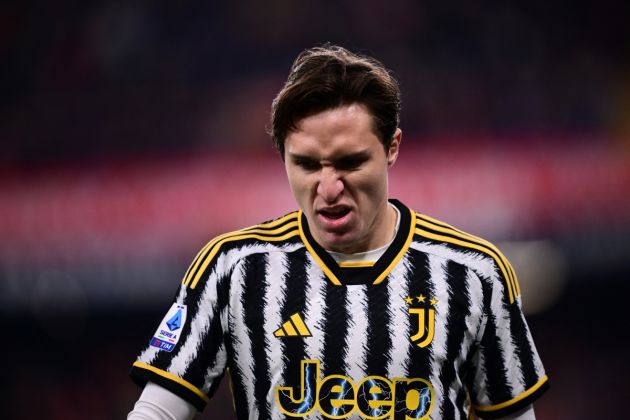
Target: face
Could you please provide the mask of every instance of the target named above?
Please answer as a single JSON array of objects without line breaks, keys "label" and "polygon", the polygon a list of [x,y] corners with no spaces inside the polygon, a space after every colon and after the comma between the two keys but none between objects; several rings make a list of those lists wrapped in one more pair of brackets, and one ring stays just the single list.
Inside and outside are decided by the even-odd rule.
[{"label": "face", "polygon": [[402,131],[397,129],[387,154],[374,131],[372,116],[364,105],[354,103],[327,110],[303,119],[297,124],[297,129],[285,138],[285,166],[292,191],[309,224],[313,237],[326,250],[348,253],[363,252],[385,245],[393,236],[396,212],[387,205],[388,191],[388,170],[397,158]]}]

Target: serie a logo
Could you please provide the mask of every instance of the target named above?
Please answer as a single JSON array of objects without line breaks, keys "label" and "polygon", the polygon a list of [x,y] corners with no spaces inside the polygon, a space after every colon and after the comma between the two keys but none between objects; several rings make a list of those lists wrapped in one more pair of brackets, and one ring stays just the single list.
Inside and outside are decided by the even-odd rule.
[{"label": "serie a logo", "polygon": [[397,378],[389,379],[374,375],[366,377],[355,384],[351,379],[342,375],[331,375],[320,379],[319,360],[302,360],[301,365],[301,387],[276,387],[275,392],[276,402],[281,412],[290,417],[306,417],[318,410],[328,419],[344,419],[356,412],[363,418],[374,420],[389,419],[398,420],[427,419],[432,409],[434,400],[434,389],[428,381],[418,378]]}]

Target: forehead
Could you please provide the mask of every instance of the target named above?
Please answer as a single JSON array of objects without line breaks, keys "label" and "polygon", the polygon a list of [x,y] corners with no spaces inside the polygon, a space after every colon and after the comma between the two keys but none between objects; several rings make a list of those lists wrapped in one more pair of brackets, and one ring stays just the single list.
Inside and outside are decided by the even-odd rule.
[{"label": "forehead", "polygon": [[288,154],[295,154],[326,157],[327,156],[366,150],[376,146],[382,148],[379,139],[374,130],[373,118],[366,106],[356,103],[325,110],[304,118],[296,124],[296,130],[290,132],[285,141],[285,149]]}]

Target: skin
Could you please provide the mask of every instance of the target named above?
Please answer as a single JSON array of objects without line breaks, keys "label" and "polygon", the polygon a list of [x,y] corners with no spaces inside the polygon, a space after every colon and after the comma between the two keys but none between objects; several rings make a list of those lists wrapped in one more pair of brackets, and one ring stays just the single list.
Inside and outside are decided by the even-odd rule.
[{"label": "skin", "polygon": [[373,119],[367,108],[359,103],[353,103],[324,111],[302,119],[285,140],[285,168],[293,195],[306,216],[313,237],[322,247],[330,251],[349,253],[365,252],[385,245],[393,238],[397,213],[388,204],[388,171],[397,158],[402,135],[401,130],[397,128],[387,153],[373,128]]}]

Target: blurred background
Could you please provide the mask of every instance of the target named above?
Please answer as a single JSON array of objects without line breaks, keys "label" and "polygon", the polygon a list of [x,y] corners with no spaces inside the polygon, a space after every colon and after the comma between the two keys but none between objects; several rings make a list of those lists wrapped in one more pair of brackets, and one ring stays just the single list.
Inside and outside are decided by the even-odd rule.
[{"label": "blurred background", "polygon": [[[615,419],[625,416],[630,395],[626,306],[630,280],[630,9],[627,2],[603,0],[505,2],[401,1],[175,1],[171,2],[65,1],[50,2],[24,1],[0,4],[0,300],[3,371],[0,413],[2,419],[120,419],[131,409],[140,392],[127,376],[132,362],[154,332],[194,254],[214,235],[257,223],[295,209],[282,165],[265,133],[271,101],[281,87],[294,57],[304,48],[328,41],[376,56],[393,70],[403,89],[402,155],[390,174],[391,195],[419,211],[496,242],[517,268],[530,325],[553,388],[535,405],[538,419]],[[233,419],[229,392],[224,385],[200,418]]]}]

